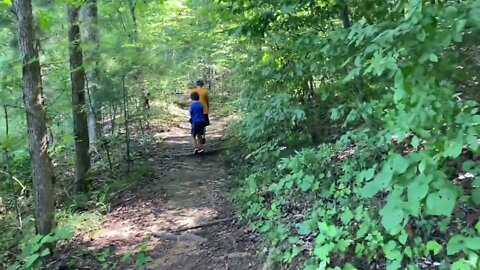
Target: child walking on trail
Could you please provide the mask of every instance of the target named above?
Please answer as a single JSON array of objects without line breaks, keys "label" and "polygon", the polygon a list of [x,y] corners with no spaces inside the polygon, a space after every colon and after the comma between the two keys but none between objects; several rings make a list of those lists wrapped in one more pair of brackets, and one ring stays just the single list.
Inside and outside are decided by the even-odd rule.
[{"label": "child walking on trail", "polygon": [[192,131],[191,129],[195,149],[194,150],[194,154],[204,153],[204,144],[202,140],[203,135],[205,130],[206,120],[204,114],[204,109],[202,103],[199,101],[200,97],[198,93],[192,91],[191,96],[192,103],[190,107],[190,122],[192,126]]}]

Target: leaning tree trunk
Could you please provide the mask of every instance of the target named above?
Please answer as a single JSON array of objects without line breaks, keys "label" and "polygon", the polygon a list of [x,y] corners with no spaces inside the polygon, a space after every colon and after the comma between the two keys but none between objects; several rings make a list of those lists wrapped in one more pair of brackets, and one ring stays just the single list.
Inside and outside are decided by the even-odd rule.
[{"label": "leaning tree trunk", "polygon": [[67,8],[68,10],[68,16],[69,28],[68,32],[70,55],[71,81],[72,87],[72,101],[75,143],[75,156],[76,160],[75,169],[75,192],[81,192],[85,191],[88,184],[87,181],[87,174],[90,167],[89,144],[88,127],[87,120],[85,96],[85,72],[83,66],[83,62],[82,51],[80,41],[80,28],[78,22],[79,7],[69,4]]},{"label": "leaning tree trunk", "polygon": [[23,75],[23,97],[26,110],[27,123],[28,127],[29,149],[31,160],[35,207],[35,223],[37,233],[44,235],[49,234],[55,227],[53,180],[51,162],[47,152],[48,146],[46,121],[46,117],[42,105],[41,87],[42,88],[40,63],[39,60],[38,49],[35,43],[32,8],[30,0],[14,0],[13,4],[16,17],[16,21],[19,45],[22,57],[23,65],[22,69]]},{"label": "leaning tree trunk", "polygon": [[85,53],[85,62],[87,65],[86,79],[87,79],[89,93],[88,97],[89,99],[88,122],[89,143],[93,146],[97,141],[97,134],[99,134],[100,129],[97,130],[97,126],[100,116],[100,111],[96,96],[99,87],[99,73],[98,69],[99,51],[99,40],[98,15],[97,0],[86,0],[83,6],[83,15],[82,24],[84,32],[84,42],[89,45]]}]

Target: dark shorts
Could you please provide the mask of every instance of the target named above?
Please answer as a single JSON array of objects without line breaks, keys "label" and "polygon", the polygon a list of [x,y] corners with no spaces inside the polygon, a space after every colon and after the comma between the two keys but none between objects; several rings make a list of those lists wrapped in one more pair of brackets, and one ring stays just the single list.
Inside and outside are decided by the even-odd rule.
[{"label": "dark shorts", "polygon": [[208,114],[204,114],[205,120],[205,126],[209,126],[210,124],[210,122]]},{"label": "dark shorts", "polygon": [[203,136],[205,133],[205,123],[201,122],[197,122],[192,124],[192,128],[191,132],[193,137],[195,137],[199,135]]}]

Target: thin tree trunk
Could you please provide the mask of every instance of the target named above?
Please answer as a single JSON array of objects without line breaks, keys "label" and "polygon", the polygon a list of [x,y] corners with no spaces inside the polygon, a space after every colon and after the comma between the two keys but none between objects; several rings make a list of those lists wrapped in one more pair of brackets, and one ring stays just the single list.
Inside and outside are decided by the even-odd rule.
[{"label": "thin tree trunk", "polygon": [[69,31],[68,32],[69,40],[70,60],[72,91],[72,101],[74,128],[75,146],[75,156],[76,160],[75,171],[75,183],[74,187],[76,192],[81,192],[85,191],[88,185],[87,180],[87,174],[90,168],[89,139],[86,109],[85,88],[85,74],[83,66],[83,59],[80,41],[80,28],[78,22],[79,7],[69,4],[67,8],[68,12]]},{"label": "thin tree trunk", "polygon": [[[133,25],[133,31],[132,42],[135,43],[136,49],[139,55],[143,52],[141,47],[137,45],[139,37],[138,32],[138,24],[136,14],[136,5],[133,0],[129,0],[127,1],[129,8],[131,17]],[[142,70],[138,70],[137,74],[134,75],[134,79],[136,80],[138,85],[140,85],[140,89],[143,101],[143,108],[148,110],[149,109],[150,109],[149,91],[146,89]]]},{"label": "thin tree trunk", "polygon": [[87,117],[88,117],[88,123],[89,141],[92,146],[97,142],[97,136],[100,135],[99,130],[98,123],[100,115],[100,111],[98,107],[98,103],[96,99],[96,95],[99,87],[99,73],[98,69],[99,49],[98,13],[97,0],[86,0],[83,7],[83,16],[82,23],[85,38],[84,39],[85,43],[89,45],[85,55],[85,62],[88,66],[86,74],[87,79],[90,84],[89,86],[90,94],[89,98],[91,99]]},{"label": "thin tree trunk", "polygon": [[348,4],[347,6],[346,0],[338,0],[338,4],[340,8],[340,19],[342,20],[343,26],[346,29],[350,28],[351,24],[350,22]]},{"label": "thin tree trunk", "polygon": [[35,35],[33,25],[32,5],[30,0],[14,0],[13,4],[15,13],[19,46],[21,53],[23,65],[22,69],[23,77],[23,99],[25,105],[28,129],[29,149],[31,160],[33,184],[35,207],[35,225],[37,233],[44,235],[48,234],[53,231],[55,226],[53,180],[51,162],[47,152],[48,148],[46,118],[42,103],[42,98],[41,94],[42,90],[41,71],[39,59],[38,48],[35,44]]},{"label": "thin tree trunk", "polygon": [[128,107],[128,92],[125,83],[125,77],[126,76],[122,77],[123,98],[124,124],[125,122],[125,132],[126,152],[127,166],[127,170],[128,174],[130,172],[131,162],[130,138],[129,125],[129,121],[128,116],[129,118]]}]

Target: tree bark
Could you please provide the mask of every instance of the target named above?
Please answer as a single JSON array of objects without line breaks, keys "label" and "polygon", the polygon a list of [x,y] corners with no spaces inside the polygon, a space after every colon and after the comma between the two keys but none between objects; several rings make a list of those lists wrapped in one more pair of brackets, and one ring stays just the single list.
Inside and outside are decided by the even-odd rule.
[{"label": "tree bark", "polygon": [[98,69],[99,49],[99,40],[98,15],[97,0],[86,0],[83,7],[82,26],[84,34],[84,42],[89,45],[85,53],[85,62],[88,66],[86,76],[89,84],[90,96],[89,94],[90,104],[87,117],[88,119],[88,123],[89,141],[92,146],[97,142],[97,134],[99,135],[98,123],[100,115],[100,110],[98,107],[98,103],[96,99],[96,95],[99,88],[99,73]]},{"label": "tree bark", "polygon": [[[138,30],[138,24],[136,14],[136,2],[135,4],[133,0],[127,0],[128,5],[133,25],[133,31],[132,42],[135,43],[136,49],[136,50],[140,55],[142,52],[142,48],[137,44],[138,42],[139,37]],[[145,81],[143,77],[143,73],[141,69],[139,69],[137,74],[133,76],[136,81],[137,81],[140,86],[141,93],[143,101],[143,108],[146,109],[150,109],[150,103],[149,96],[150,96],[149,92],[145,87]]]},{"label": "tree bark", "polygon": [[75,192],[84,192],[87,187],[87,174],[90,168],[89,142],[85,94],[85,73],[83,65],[83,58],[80,39],[80,28],[78,22],[78,18],[80,7],[69,4],[67,8],[68,12],[68,19],[69,25],[68,36],[69,40],[70,62],[71,73],[72,95],[73,120],[74,124],[75,150],[75,157],[76,161],[75,168]]},{"label": "tree bark", "polygon": [[35,225],[37,233],[44,235],[48,234],[53,231],[55,225],[53,180],[51,162],[47,152],[48,148],[46,117],[42,104],[42,90],[41,71],[39,59],[38,48],[36,44],[33,22],[32,6],[30,0],[14,0],[13,5],[16,16],[16,20],[19,48],[21,52],[23,65],[22,69],[23,77],[23,99],[25,105],[28,129],[29,150],[31,161],[35,207]]},{"label": "tree bark", "polygon": [[342,20],[343,26],[346,29],[350,28],[351,24],[349,16],[349,11],[348,6],[346,0],[338,0],[338,4],[340,8],[340,19]]}]

